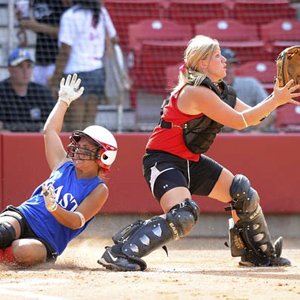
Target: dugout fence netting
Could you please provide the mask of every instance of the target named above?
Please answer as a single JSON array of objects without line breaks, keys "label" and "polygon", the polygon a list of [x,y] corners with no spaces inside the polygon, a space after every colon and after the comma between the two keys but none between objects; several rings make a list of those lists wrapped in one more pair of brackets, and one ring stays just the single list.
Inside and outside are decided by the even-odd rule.
[{"label": "dugout fence netting", "polygon": [[[196,34],[208,35],[219,40],[221,47],[231,48],[236,54],[240,63],[237,69],[239,75],[256,77],[264,86],[270,94],[272,89],[275,72],[275,60],[278,54],[286,47],[300,43],[299,1],[276,0],[144,0],[104,0],[103,3],[110,15],[120,39],[120,49],[116,50],[114,59],[109,65],[109,83],[106,87],[106,98],[100,100],[96,115],[92,116],[88,121],[104,125],[113,130],[126,131],[148,130],[158,120],[159,104],[177,82],[178,70],[183,61],[183,52],[189,40]],[[14,48],[20,45],[36,56],[37,34],[30,30],[22,30],[14,12],[14,7],[17,2],[21,3],[26,1],[10,1],[0,0],[1,80],[8,77],[7,61],[8,53]],[[47,15],[54,12],[45,11],[45,5],[40,4],[34,11],[30,8],[29,17],[34,16],[42,21],[53,22],[46,19]],[[20,106],[19,111],[15,118],[20,118],[19,122],[28,117],[28,113],[32,115],[27,106]],[[44,56],[53,57],[53,43],[43,48]],[[51,10],[55,10],[55,4],[62,1],[45,1],[52,2]],[[82,28],[84,34],[89,28]],[[44,1],[31,1],[38,3]],[[57,6],[58,11],[61,7]],[[40,96],[36,95],[37,100]]]}]

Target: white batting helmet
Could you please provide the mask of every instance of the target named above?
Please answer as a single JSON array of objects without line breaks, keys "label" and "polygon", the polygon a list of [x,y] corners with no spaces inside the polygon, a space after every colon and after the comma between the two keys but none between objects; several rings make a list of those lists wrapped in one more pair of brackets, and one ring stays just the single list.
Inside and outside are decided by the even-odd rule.
[{"label": "white batting helmet", "polygon": [[73,131],[71,138],[70,136],[71,143],[68,147],[68,157],[74,157],[75,152],[81,148],[76,145],[82,137],[85,137],[98,147],[97,151],[89,153],[86,158],[82,156],[78,159],[86,159],[90,160],[91,159],[95,160],[103,169],[107,171],[115,160],[117,153],[117,143],[115,138],[111,132],[107,129],[101,126],[95,125],[91,125],[93,126],[89,126],[82,131],[78,130]]},{"label": "white batting helmet", "polygon": [[83,132],[98,144],[103,147],[99,150],[99,159],[98,163],[101,167],[105,169],[109,169],[113,162],[115,161],[117,153],[117,143],[115,138],[111,132],[107,129],[101,126],[97,125],[91,125],[84,129]]}]

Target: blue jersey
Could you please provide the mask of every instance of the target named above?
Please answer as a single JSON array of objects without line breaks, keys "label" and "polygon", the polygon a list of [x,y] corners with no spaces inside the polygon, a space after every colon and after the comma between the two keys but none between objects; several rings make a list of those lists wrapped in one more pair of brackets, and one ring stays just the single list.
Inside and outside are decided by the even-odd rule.
[{"label": "blue jersey", "polygon": [[[63,225],[57,221],[47,209],[45,206],[44,199],[42,193],[42,183],[33,193],[31,197],[19,206],[18,209],[22,212],[34,233],[40,238],[49,243],[57,253],[59,255],[63,252],[69,242],[81,233],[92,219],[91,219],[81,228],[74,230]],[[74,163],[70,161],[65,163],[50,175],[52,176],[43,183],[53,185],[56,193],[56,201],[60,206],[69,211],[75,211],[80,204],[99,184],[103,184],[103,181],[98,177],[77,179]]]}]

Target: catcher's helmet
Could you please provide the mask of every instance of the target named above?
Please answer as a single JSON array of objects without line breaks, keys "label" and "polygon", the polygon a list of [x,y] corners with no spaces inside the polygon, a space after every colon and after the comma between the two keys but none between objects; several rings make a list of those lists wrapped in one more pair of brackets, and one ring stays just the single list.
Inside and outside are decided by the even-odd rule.
[{"label": "catcher's helmet", "polygon": [[78,130],[73,131],[72,135],[70,137],[71,143],[68,147],[68,157],[74,157],[74,153],[81,148],[76,145],[82,137],[86,138],[97,147],[96,151],[88,155],[88,151],[85,151],[85,155],[89,158],[82,158],[82,155],[79,159],[95,160],[104,170],[108,170],[114,161],[116,157],[117,153],[117,143],[115,138],[111,132],[105,128],[101,126],[95,125],[91,125],[86,128],[82,131]]}]

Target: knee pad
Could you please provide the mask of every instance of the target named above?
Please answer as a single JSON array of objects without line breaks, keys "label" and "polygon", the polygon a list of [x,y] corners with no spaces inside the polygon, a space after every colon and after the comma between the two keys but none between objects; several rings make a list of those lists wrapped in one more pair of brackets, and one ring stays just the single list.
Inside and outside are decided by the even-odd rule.
[{"label": "knee pad", "polygon": [[174,239],[178,239],[185,236],[189,234],[193,227],[196,223],[199,217],[200,211],[198,206],[193,200],[187,199],[185,201],[173,207],[166,215],[166,219],[170,227],[173,229]]},{"label": "knee pad", "polygon": [[236,175],[234,178],[230,188],[230,194],[232,198],[232,202],[231,205],[234,210],[236,210],[237,214],[240,219],[249,218],[249,213],[250,215],[255,212],[259,204],[260,199],[258,194],[255,189],[252,188],[250,182],[246,176],[242,175]]},{"label": "knee pad", "polygon": [[0,223],[0,248],[3,249],[4,249],[10,246],[13,241],[14,241],[16,237],[16,233],[14,228],[10,223],[6,222],[2,223]]}]

